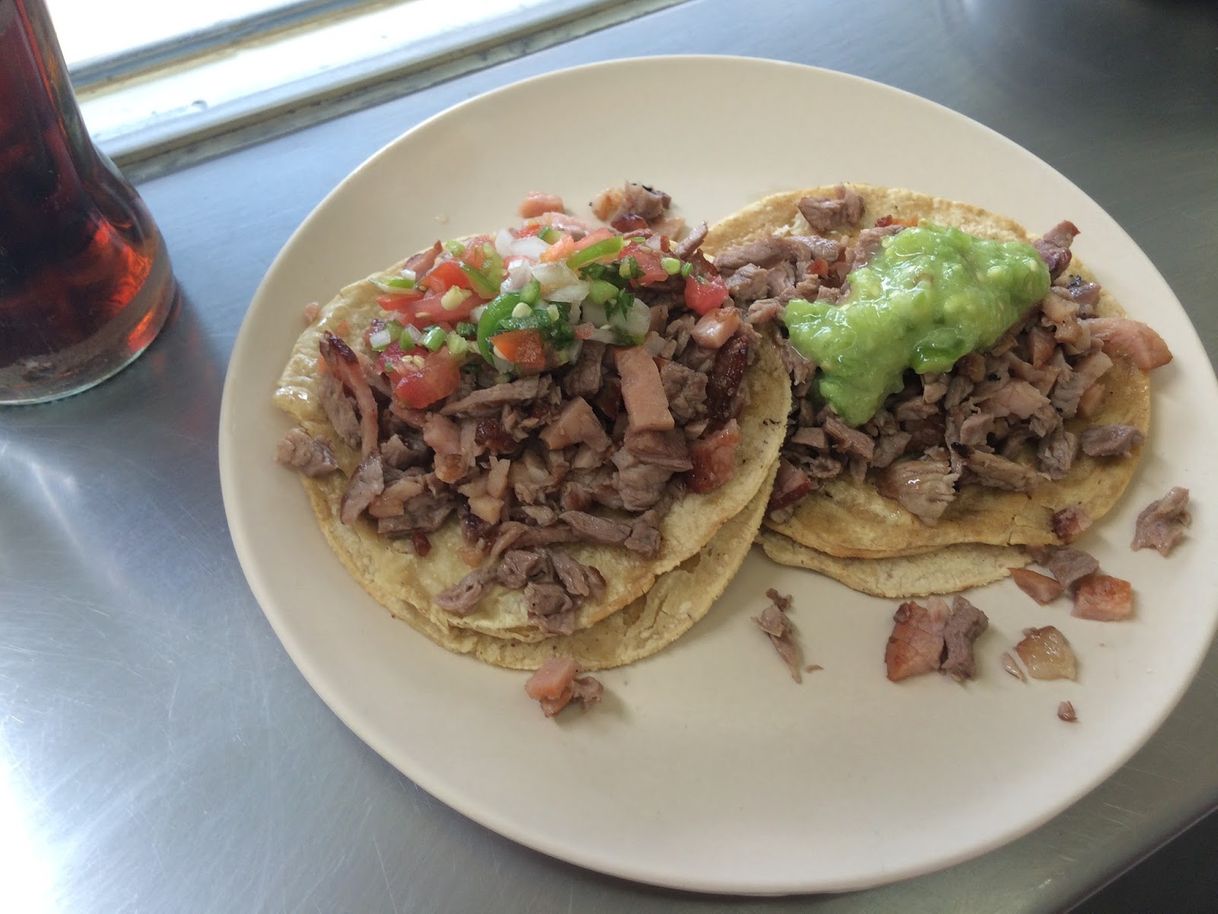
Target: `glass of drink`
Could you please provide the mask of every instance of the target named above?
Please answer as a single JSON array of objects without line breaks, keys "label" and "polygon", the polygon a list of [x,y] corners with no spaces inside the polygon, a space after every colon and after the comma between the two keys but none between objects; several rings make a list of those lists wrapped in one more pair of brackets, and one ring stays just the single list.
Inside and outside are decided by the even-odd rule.
[{"label": "glass of drink", "polygon": [[0,404],[36,403],[78,393],[110,377],[131,362],[150,344],[164,323],[176,296],[176,286],[162,237],[138,194],[94,145],[85,128],[68,79],[66,67],[43,0],[0,0]]}]

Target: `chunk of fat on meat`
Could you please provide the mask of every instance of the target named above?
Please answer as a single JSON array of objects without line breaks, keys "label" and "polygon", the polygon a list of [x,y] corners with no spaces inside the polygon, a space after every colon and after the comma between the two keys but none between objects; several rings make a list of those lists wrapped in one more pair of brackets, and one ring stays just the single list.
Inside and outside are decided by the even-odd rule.
[{"label": "chunk of fat on meat", "polygon": [[659,370],[652,356],[641,346],[614,350],[614,354],[622,387],[622,395],[631,428],[637,431],[665,431],[675,427],[675,421],[669,409]]},{"label": "chunk of fat on meat", "polygon": [[1025,629],[1025,636],[1016,646],[1016,651],[1031,678],[1042,680],[1063,679],[1075,680],[1077,676],[1077,661],[1073,650],[1064,635],[1054,626]]},{"label": "chunk of fat on meat", "polygon": [[895,682],[917,675],[939,669],[944,647],[944,631],[949,613],[947,604],[939,597],[931,597],[926,606],[910,601],[900,604],[894,615],[894,625],[885,650],[885,661],[888,680]]}]

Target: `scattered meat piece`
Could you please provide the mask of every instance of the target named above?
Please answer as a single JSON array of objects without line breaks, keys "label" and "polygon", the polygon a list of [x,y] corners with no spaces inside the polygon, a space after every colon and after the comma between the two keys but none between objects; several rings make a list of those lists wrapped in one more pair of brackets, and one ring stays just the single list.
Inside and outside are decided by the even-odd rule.
[{"label": "scattered meat piece", "polygon": [[599,570],[593,566],[583,564],[563,552],[555,551],[550,556],[556,574],[563,588],[569,594],[577,598],[598,598],[604,593],[605,581]]},{"label": "scattered meat piece", "polygon": [[669,409],[676,421],[688,424],[705,413],[706,403],[707,375],[689,368],[678,362],[672,361],[665,363],[660,370],[661,381],[669,404]]},{"label": "scattered meat piece", "polygon": [[578,444],[585,444],[596,452],[607,452],[612,444],[593,408],[583,397],[577,396],[567,401],[558,414],[539,435],[549,448],[556,450]]},{"label": "scattered meat piece", "polygon": [[962,445],[955,448],[964,457],[964,465],[976,479],[984,485],[1005,490],[1025,492],[1033,488],[1040,480],[1039,475],[1029,467],[996,454],[988,453]]},{"label": "scattered meat piece", "polygon": [[622,217],[633,215],[641,217],[649,223],[664,216],[671,202],[671,197],[667,194],[639,183],[627,182],[623,187],[606,189],[591,202],[591,208],[598,219],[610,223]]},{"label": "scattered meat piece", "polygon": [[1106,384],[1096,382],[1085,390],[1078,400],[1076,413],[1080,418],[1089,419],[1098,414],[1103,403],[1106,391]]},{"label": "scattered meat piece", "polygon": [[1111,358],[1103,351],[1094,351],[1085,357],[1070,370],[1061,373],[1051,392],[1051,404],[1066,418],[1071,418],[1076,414],[1082,398],[1111,367],[1113,363]]},{"label": "scattered meat piece", "polygon": [[675,428],[675,422],[669,409],[659,371],[652,356],[642,346],[615,350],[614,354],[622,385],[621,393],[631,428],[636,431],[663,431]]},{"label": "scattered meat piece", "polygon": [[766,511],[773,512],[794,505],[814,489],[814,485],[806,473],[785,459],[780,460],[776,478]]},{"label": "scattered meat piece", "polygon": [[931,597],[926,607],[912,601],[901,603],[894,615],[894,627],[886,645],[885,658],[888,680],[895,682],[939,668],[944,646],[944,631],[948,617],[948,606],[941,598]]},{"label": "scattered meat piece", "polygon": [[1004,652],[1001,656],[1002,666],[1007,673],[1021,681],[1026,683],[1027,679],[1025,675],[1018,665],[1013,656],[1008,652]]},{"label": "scattered meat piece", "polygon": [[763,326],[777,320],[786,308],[781,300],[774,298],[758,298],[749,304],[746,314],[746,321],[755,327]]},{"label": "scattered meat piece", "polygon": [[1084,577],[1077,582],[1074,597],[1074,608],[1071,615],[1081,618],[1099,621],[1120,621],[1130,618],[1133,613],[1133,593],[1130,583],[1122,579],[1098,573],[1094,573]]},{"label": "scattered meat piece", "polygon": [[959,476],[959,471],[953,472],[947,457],[943,456],[895,461],[881,473],[877,482],[878,491],[886,497],[896,499],[904,507],[925,523],[934,525],[955,497],[955,483]]},{"label": "scattered meat piece", "polygon": [[490,558],[497,559],[509,549],[542,546],[574,541],[577,535],[566,525],[558,525],[547,527],[534,527],[515,521],[508,521],[499,525],[497,535],[490,551]]},{"label": "scattered meat piece", "polygon": [[782,612],[786,613],[792,608],[794,601],[792,595],[783,595],[774,588],[768,588],[765,594],[767,598],[771,600]]},{"label": "scattered meat piece", "polygon": [[478,415],[487,416],[497,414],[503,405],[526,402],[536,399],[542,392],[542,379],[537,375],[476,390],[454,402],[446,403],[439,412],[444,416],[467,415]]},{"label": "scattered meat piece", "polygon": [[704,241],[708,231],[707,223],[702,222],[691,230],[689,234],[680,242],[673,247],[673,256],[683,260],[689,259]]},{"label": "scattered meat piece", "polygon": [[1072,723],[1077,721],[1076,710],[1070,701],[1063,701],[1059,703],[1057,710],[1057,715],[1060,720]]},{"label": "scattered meat piece", "polygon": [[725,280],[729,293],[735,301],[758,300],[773,303],[775,314],[783,307],[779,299],[765,297],[771,294],[770,270],[753,263],[746,263]]},{"label": "scattered meat piece", "polygon": [[1093,306],[1098,303],[1101,290],[1101,286],[1095,282],[1085,281],[1079,274],[1072,274],[1064,285],[1055,285],[1054,290],[1060,294],[1064,294],[1079,304],[1086,306]]},{"label": "scattered meat piece", "polygon": [[1132,426],[1115,424],[1089,427],[1081,432],[1081,447],[1084,453],[1094,457],[1127,456],[1132,448],[1140,446],[1144,439],[1142,432]]},{"label": "scattered meat piece", "polygon": [[1069,221],[1063,221],[1049,231],[1041,238],[1033,241],[1033,245],[1048,267],[1051,278],[1055,279],[1062,274],[1069,265],[1072,258],[1070,247],[1074,238],[1080,231]]},{"label": "scattered meat piece", "polygon": [[821,232],[857,225],[862,217],[864,206],[862,199],[854,190],[840,185],[835,197],[804,197],[797,202],[797,208],[814,231]]},{"label": "scattered meat piece", "polygon": [[1078,436],[1059,425],[1049,436],[1042,439],[1037,447],[1037,466],[1050,480],[1059,480],[1067,476],[1076,458],[1079,445]]},{"label": "scattered meat piece", "polygon": [[1191,515],[1188,510],[1189,489],[1180,487],[1172,487],[1164,497],[1151,503],[1138,516],[1131,548],[1137,550],[1144,548],[1154,548],[1166,557],[1184,536],[1184,529],[1191,524]]},{"label": "scattered meat piece", "polygon": [[347,525],[353,524],[360,515],[384,489],[383,467],[379,453],[373,450],[358,466],[348,482],[340,504],[340,520]]},{"label": "scattered meat piece", "polygon": [[1093,318],[1083,322],[1093,337],[1101,341],[1104,352],[1111,356],[1122,356],[1131,359],[1140,370],[1148,371],[1166,364],[1172,360],[1172,355],[1166,343],[1155,330],[1143,323],[1125,318]]},{"label": "scattered meat piece", "polygon": [[289,430],[277,444],[276,458],[279,463],[297,470],[306,476],[313,478],[326,475],[339,469],[333,451],[325,441],[310,436],[303,428],[296,427]]},{"label": "scattered meat piece", "polygon": [[488,579],[487,570],[479,568],[470,572],[455,584],[436,595],[434,599],[435,604],[445,611],[461,617],[470,615],[475,609],[484,592]]},{"label": "scattered meat piece", "polygon": [[543,571],[546,557],[541,552],[528,550],[508,550],[495,568],[495,579],[504,587],[517,590],[524,588],[531,577],[537,575]]},{"label": "scattered meat piece", "polygon": [[853,258],[849,265],[850,270],[856,269],[866,265],[882,248],[884,239],[898,233],[906,227],[900,224],[891,224],[887,226],[867,228],[860,232],[855,245]]},{"label": "scattered meat piece", "polygon": [[357,355],[344,341],[327,330],[319,344],[321,355],[332,373],[355,397],[360,419],[361,441],[361,453],[365,459],[376,449],[379,437],[379,415],[374,397]]},{"label": "scattered meat piece", "polygon": [[705,493],[721,487],[733,477],[736,463],[736,452],[741,440],[740,427],[734,418],[721,428],[695,441],[689,450],[691,469],[688,480],[690,492]]},{"label": "scattered meat piece", "polygon": [[696,323],[691,335],[696,343],[706,349],[720,349],[735,334],[741,323],[740,310],[734,307],[729,307],[712,310],[701,316]]},{"label": "scattered meat piece", "polygon": [[624,547],[647,557],[654,557],[659,551],[661,543],[661,538],[658,527],[659,518],[657,513],[653,509],[636,518],[632,523],[630,533],[623,543]]},{"label": "scattered meat piece", "polygon": [[1088,553],[1071,547],[1048,547],[1046,556],[1041,563],[1047,567],[1056,579],[1065,589],[1070,590],[1081,578],[1099,571],[1098,561]]},{"label": "scattered meat piece", "polygon": [[623,440],[624,446],[641,462],[676,472],[689,470],[692,466],[690,451],[684,432],[678,428],[663,432],[651,431],[637,432],[628,428]]},{"label": "scattered meat piece", "polygon": [[973,648],[974,642],[988,627],[988,617],[964,597],[956,596],[953,601],[950,615],[943,629],[945,656],[940,666],[940,672],[950,675],[958,682],[976,677],[976,666]]},{"label": "scattered meat piece", "polygon": [[792,603],[791,596],[781,596],[772,588],[766,592],[771,602],[754,621],[766,634],[776,651],[787,667],[793,680],[797,683],[802,683],[800,649],[793,637],[793,628],[786,614]]},{"label": "scattered meat piece", "polygon": [[359,418],[352,400],[345,392],[342,384],[333,373],[328,373],[320,376],[319,391],[319,401],[332,427],[340,439],[351,448],[359,448],[361,444],[362,432]]},{"label": "scattered meat piece", "polygon": [[554,717],[573,700],[579,701],[585,709],[601,700],[604,687],[594,677],[578,675],[579,669],[575,661],[568,657],[554,657],[546,659],[525,684],[525,691],[529,698],[539,701],[546,717]]},{"label": "scattered meat piece", "polygon": [[655,505],[661,498],[664,486],[672,475],[672,471],[656,466],[643,463],[626,448],[621,448],[612,456],[612,461],[619,470],[615,481],[623,505],[627,511],[643,511]]},{"label": "scattered meat piece", "polygon": [[1040,680],[1063,679],[1077,679],[1077,662],[1073,651],[1065,637],[1055,626],[1025,629],[1025,638],[1014,648],[1027,669],[1028,674],[1031,678]]},{"label": "scattered meat piece", "polygon": [[1076,539],[1092,525],[1092,518],[1081,505],[1072,505],[1053,513],[1051,520],[1051,528],[1056,536],[1062,541],[1068,543]]},{"label": "scattered meat piece", "polygon": [[563,212],[565,208],[562,198],[556,195],[533,191],[528,193],[520,205],[518,211],[521,217],[527,219],[536,217],[548,212]]},{"label": "scattered meat piece", "polygon": [[1016,585],[1038,603],[1044,605],[1058,598],[1064,591],[1063,585],[1055,579],[1024,568],[1010,568],[1010,574]]},{"label": "scattered meat piece", "polygon": [[594,543],[612,545],[624,543],[631,534],[631,525],[614,519],[601,517],[580,511],[565,511],[560,516],[561,520],[579,535],[580,539]]},{"label": "scattered meat piece", "polygon": [[394,434],[381,443],[380,450],[384,466],[400,470],[405,470],[411,467],[422,466],[428,463],[431,455],[430,451],[424,442],[413,436],[409,436],[404,439],[399,434]]},{"label": "scattered meat piece", "polygon": [[602,388],[603,357],[606,345],[598,341],[586,340],[583,344],[576,362],[569,370],[563,380],[563,389],[570,396],[594,397]]},{"label": "scattered meat piece", "polygon": [[562,613],[574,608],[574,600],[560,584],[546,582],[530,582],[524,589],[525,600],[528,604],[530,617],[534,615],[545,616]]},{"label": "scattered meat piece", "polygon": [[735,336],[718,351],[707,384],[707,411],[711,419],[724,421],[731,417],[732,407],[741,384],[747,367],[749,345],[747,340],[741,336]]},{"label": "scattered meat piece", "polygon": [[859,457],[865,461],[870,461],[874,454],[874,442],[871,437],[856,429],[851,428],[834,415],[828,415],[825,420],[823,427],[828,436],[833,439],[837,450],[844,454]]}]

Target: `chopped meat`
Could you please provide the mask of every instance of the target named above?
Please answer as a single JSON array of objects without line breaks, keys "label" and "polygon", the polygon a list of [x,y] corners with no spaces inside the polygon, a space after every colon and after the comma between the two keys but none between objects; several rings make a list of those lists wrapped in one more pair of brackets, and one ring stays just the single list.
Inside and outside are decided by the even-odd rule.
[{"label": "chopped meat", "polygon": [[781,300],[774,298],[759,298],[749,304],[746,314],[746,321],[755,327],[766,325],[778,319],[784,311],[785,305]]},{"label": "chopped meat", "polygon": [[1119,621],[1129,619],[1133,613],[1133,596],[1131,584],[1122,579],[1098,573],[1094,573],[1084,577],[1077,582],[1074,597],[1073,615],[1080,618],[1099,621]]},{"label": "chopped meat", "polygon": [[661,381],[669,404],[669,409],[677,422],[688,423],[705,414],[707,375],[701,372],[695,371],[677,362],[669,361],[660,370]]},{"label": "chopped meat", "polygon": [[828,436],[832,438],[837,450],[846,455],[859,457],[865,461],[870,461],[874,453],[874,441],[864,433],[848,426],[834,415],[828,415],[825,420],[823,427]]},{"label": "chopped meat", "polygon": [[1076,539],[1091,526],[1092,520],[1087,511],[1080,505],[1071,505],[1057,511],[1051,517],[1051,528],[1056,536],[1062,541],[1068,543]]},{"label": "chopped meat", "polygon": [[627,182],[623,187],[606,189],[591,202],[592,209],[597,218],[609,223],[631,215],[640,217],[648,223],[663,217],[671,202],[671,197],[667,194],[639,183]]},{"label": "chopped meat", "polygon": [[862,199],[854,190],[844,186],[838,186],[836,195],[832,197],[804,197],[797,202],[797,208],[814,231],[822,232],[857,225],[862,217],[864,206]]},{"label": "chopped meat", "polygon": [[880,474],[877,483],[878,492],[886,497],[895,499],[907,510],[924,522],[932,525],[937,522],[956,495],[954,486],[959,475],[959,471],[953,471],[947,457],[929,457],[900,460],[894,462]]},{"label": "chopped meat", "polygon": [[1051,402],[1064,418],[1071,418],[1076,414],[1082,397],[1112,366],[1112,359],[1102,351],[1095,351],[1084,357],[1073,369],[1060,374],[1051,392]]},{"label": "chopped meat", "polygon": [[1064,590],[1063,585],[1055,579],[1024,568],[1010,568],[1010,574],[1016,585],[1038,603],[1044,605],[1058,598]]},{"label": "chopped meat", "polygon": [[579,535],[580,539],[595,543],[612,545],[624,543],[632,531],[630,524],[609,518],[601,517],[580,511],[565,511],[560,516],[561,520]]},{"label": "chopped meat", "polygon": [[1072,257],[1070,250],[1071,243],[1079,231],[1071,222],[1063,221],[1049,231],[1041,238],[1033,241],[1033,245],[1044,261],[1052,278],[1057,279],[1070,264]]},{"label": "chopped meat", "polygon": [[574,602],[570,594],[559,584],[547,582],[529,582],[524,589],[524,596],[527,603],[530,617],[535,616],[547,616],[563,613],[574,608]]},{"label": "chopped meat", "polygon": [[696,323],[691,335],[696,343],[706,349],[720,349],[735,334],[741,323],[740,310],[733,307],[712,310],[701,316]]},{"label": "chopped meat", "polygon": [[353,524],[360,515],[384,489],[383,468],[379,452],[373,451],[358,466],[350,478],[340,503],[340,520],[347,525]]},{"label": "chopped meat", "polygon": [[437,594],[434,598],[434,603],[446,612],[462,617],[467,616],[474,612],[488,582],[488,573],[483,569],[476,569],[467,574],[455,584]]},{"label": "chopped meat", "polygon": [[1099,570],[1098,561],[1088,553],[1071,547],[1049,547],[1046,551],[1047,555],[1042,563],[1048,568],[1059,583],[1066,589],[1072,589],[1080,579]]},{"label": "chopped meat", "polygon": [[[714,261],[717,268],[724,273],[731,273],[750,264],[767,269],[785,263],[808,262],[821,254],[831,254],[835,260],[840,252],[840,243],[831,240],[814,236],[768,236],[729,247],[717,254]],[[768,279],[772,283],[777,277],[771,274]]]},{"label": "chopped meat", "polygon": [[546,717],[554,717],[573,700],[580,702],[585,709],[601,700],[604,686],[592,676],[578,676],[579,668],[575,661],[568,657],[553,657],[546,659],[527,681],[524,688],[528,697],[539,702]]},{"label": "chopped meat", "polygon": [[1018,665],[1014,657],[1008,652],[1004,652],[1001,656],[1001,660],[1003,668],[1008,674],[1021,681],[1026,683],[1027,679],[1025,675]]},{"label": "chopped meat", "polygon": [[899,224],[893,224],[888,226],[867,228],[861,231],[854,247],[853,259],[848,267],[852,270],[865,266],[882,248],[884,239],[898,233],[903,230],[904,226]]},{"label": "chopped meat", "polygon": [[1164,340],[1149,325],[1126,318],[1093,318],[1083,322],[1093,336],[1101,341],[1104,352],[1111,356],[1121,356],[1131,359],[1140,370],[1148,371],[1166,364],[1172,360],[1172,355]]},{"label": "chopped meat", "polygon": [[662,467],[643,463],[626,448],[621,448],[613,456],[612,460],[618,471],[616,482],[623,506],[629,511],[643,511],[657,503],[663,494],[664,487],[673,472]]},{"label": "chopped meat", "polygon": [[1069,701],[1063,701],[1059,703],[1057,710],[1057,715],[1060,720],[1071,723],[1077,722],[1077,714],[1073,704]]},{"label": "chopped meat", "polygon": [[708,232],[707,224],[703,222],[693,228],[685,238],[673,247],[673,256],[682,260],[688,260],[702,244]]},{"label": "chopped meat", "polygon": [[306,476],[316,478],[339,470],[333,451],[327,442],[310,436],[303,428],[297,427],[289,430],[277,444],[276,458],[279,463],[294,468]]},{"label": "chopped meat", "polygon": [[735,401],[747,367],[749,346],[748,342],[743,336],[735,336],[720,349],[715,357],[707,385],[707,408],[710,418],[723,421],[731,418],[733,405]]},{"label": "chopped meat", "polygon": [[497,535],[490,551],[490,557],[494,559],[500,557],[507,549],[541,546],[573,541],[576,537],[572,530],[564,525],[545,527],[534,527],[515,521],[509,521],[500,524]]},{"label": "chopped meat", "polygon": [[628,549],[648,557],[654,557],[659,551],[661,543],[661,536],[657,525],[659,521],[658,514],[652,509],[637,517],[632,522],[629,535],[622,544]]},{"label": "chopped meat", "polygon": [[1153,502],[1140,512],[1136,522],[1134,539],[1131,544],[1131,549],[1154,548],[1166,557],[1184,535],[1184,530],[1191,522],[1191,516],[1188,510],[1189,489],[1174,486],[1163,498]]},{"label": "chopped meat", "polygon": [[792,506],[813,490],[814,485],[806,473],[785,459],[780,460],[774,485],[767,508],[771,512]]},{"label": "chopped meat", "polygon": [[961,445],[957,447],[964,460],[964,464],[974,478],[983,485],[1010,491],[1028,491],[1036,485],[1040,478],[1031,468],[993,453],[988,453]]},{"label": "chopped meat", "polygon": [[1067,679],[1075,680],[1077,676],[1077,662],[1073,651],[1064,635],[1054,626],[1026,629],[1025,636],[1014,648],[1027,669],[1028,675],[1037,680]]},{"label": "chopped meat", "polygon": [[943,629],[945,656],[940,666],[940,672],[951,676],[958,681],[975,678],[976,668],[973,646],[975,641],[989,626],[987,615],[962,596],[956,596],[953,600],[951,613]]},{"label": "chopped meat", "polygon": [[556,195],[533,191],[528,193],[520,205],[518,211],[521,217],[527,219],[536,217],[548,212],[563,212],[565,208],[562,198]]},{"label": "chopped meat", "polygon": [[597,568],[579,562],[563,552],[556,551],[551,554],[551,558],[555,572],[564,590],[574,598],[598,598],[604,594],[605,580]]},{"label": "chopped meat", "polygon": [[803,682],[800,670],[802,660],[799,646],[794,639],[794,630],[786,614],[792,603],[790,596],[782,596],[772,588],[766,592],[771,602],[754,621],[766,634],[777,653],[787,667],[793,680],[797,683]]},{"label": "chopped meat", "polygon": [[1059,425],[1051,434],[1041,440],[1037,447],[1037,466],[1050,480],[1059,480],[1067,476],[1077,455],[1079,440],[1078,436]]},{"label": "chopped meat", "polygon": [[562,381],[564,391],[570,396],[594,397],[602,388],[603,355],[606,347],[604,343],[591,340],[583,341],[578,358]]},{"label": "chopped meat", "polygon": [[375,498],[368,509],[371,516],[379,518],[393,517],[403,513],[407,502],[424,493],[428,487],[428,476],[418,470],[416,470],[386,483],[380,495]]},{"label": "chopped meat", "polygon": [[636,431],[663,431],[675,428],[675,422],[669,409],[659,371],[652,356],[642,346],[614,350],[616,363],[622,384],[621,395],[629,418],[630,428]]},{"label": "chopped meat", "polygon": [[722,486],[734,476],[737,450],[741,440],[740,428],[735,419],[731,419],[721,428],[695,441],[689,451],[692,466],[688,481],[690,491],[698,493],[710,492]]},{"label": "chopped meat", "polygon": [[594,451],[605,452],[611,447],[611,442],[593,408],[583,397],[576,396],[566,402],[560,411],[539,435],[549,448],[557,450],[577,444],[585,444]]},{"label": "chopped meat", "polygon": [[320,353],[329,369],[355,397],[360,419],[361,441],[361,454],[366,459],[377,447],[379,436],[379,417],[374,396],[357,355],[344,341],[327,330],[319,344]]},{"label": "chopped meat", "polygon": [[402,438],[399,434],[394,434],[381,443],[380,450],[385,466],[401,470],[424,465],[428,462],[431,455],[429,449],[424,442],[413,436]]},{"label": "chopped meat", "polygon": [[894,627],[886,645],[885,658],[888,680],[895,682],[913,676],[939,669],[944,646],[944,632],[948,617],[948,606],[941,598],[932,597],[926,607],[912,601],[901,603],[894,615]]},{"label": "chopped meat", "polygon": [[544,392],[541,376],[533,376],[476,390],[453,402],[448,403],[441,408],[440,413],[445,416],[463,415],[488,416],[498,414],[503,405],[527,402],[536,399]]},{"label": "chopped meat", "polygon": [[666,432],[636,432],[629,429],[624,438],[624,446],[641,462],[676,472],[688,470],[693,466],[686,437],[680,429],[674,429]]},{"label": "chopped meat", "polygon": [[359,448],[361,444],[361,425],[352,400],[346,394],[342,384],[334,374],[325,374],[320,377],[319,388],[319,398],[322,408],[339,439],[352,448]]},{"label": "chopped meat", "polygon": [[495,579],[504,587],[517,590],[524,588],[530,578],[544,572],[545,555],[539,551],[513,549],[506,551],[495,568]]},{"label": "chopped meat", "polygon": [[1094,457],[1127,456],[1132,449],[1141,445],[1144,439],[1142,432],[1131,426],[1118,424],[1088,427],[1081,433],[1081,446],[1084,453]]},{"label": "chopped meat", "polygon": [[903,454],[912,438],[911,432],[898,431],[880,437],[875,443],[870,465],[878,469],[887,468],[895,460]]},{"label": "chopped meat", "polygon": [[753,263],[746,263],[725,280],[730,295],[739,303],[748,300],[773,302],[775,316],[782,306],[778,299],[765,298],[771,293],[770,270]]},{"label": "chopped meat", "polygon": [[393,515],[380,516],[385,511],[375,512],[376,500],[370,508],[370,513],[378,517],[377,529],[379,534],[396,537],[401,535],[433,532],[440,527],[456,507],[455,500],[449,491],[436,495],[425,492],[411,498],[403,503],[401,511]]}]

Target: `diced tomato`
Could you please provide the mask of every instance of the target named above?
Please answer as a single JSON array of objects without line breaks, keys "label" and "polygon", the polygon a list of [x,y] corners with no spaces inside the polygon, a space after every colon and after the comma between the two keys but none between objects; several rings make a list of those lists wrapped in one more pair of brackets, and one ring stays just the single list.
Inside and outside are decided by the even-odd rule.
[{"label": "diced tomato", "polygon": [[474,268],[480,270],[484,268],[487,257],[485,245],[489,243],[493,245],[493,239],[488,235],[479,235],[467,240],[465,247],[465,252],[461,258],[465,263]]},{"label": "diced tomato", "polygon": [[540,254],[539,259],[542,262],[554,262],[563,261],[576,250],[575,243],[570,235],[564,234],[548,248]]},{"label": "diced tomato", "polygon": [[445,260],[436,264],[428,274],[421,280],[421,284],[434,292],[443,293],[453,286],[457,286],[465,289],[472,289],[470,281],[456,260]]},{"label": "diced tomato", "polygon": [[460,386],[459,364],[446,347],[435,352],[420,356],[412,353],[401,360],[395,369],[394,397],[405,406],[416,409],[423,409],[455,392]]},{"label": "diced tomato", "polygon": [[700,315],[704,315],[718,308],[727,300],[729,293],[725,282],[717,272],[701,276],[694,272],[685,281],[684,300],[687,307]]},{"label": "diced tomato", "polygon": [[670,278],[661,264],[662,257],[660,253],[643,244],[632,244],[619,255],[619,259],[623,260],[627,257],[632,257],[637,265],[640,274],[633,279],[638,285],[645,286],[665,281]]},{"label": "diced tomato", "polygon": [[378,302],[384,309],[396,312],[398,321],[423,329],[436,324],[450,328],[458,322],[469,319],[471,311],[483,301],[476,295],[471,294],[454,309],[445,309],[442,304],[443,293],[430,292],[420,298],[407,298],[403,296],[386,295],[379,298]]},{"label": "diced tomato", "polygon": [[499,355],[523,371],[539,371],[545,368],[546,363],[544,342],[539,331],[530,329],[521,329],[498,334],[491,338],[492,345]]},{"label": "diced tomato", "polygon": [[523,225],[518,229],[514,230],[514,235],[518,238],[536,235],[540,233],[546,226],[540,222],[530,222]]}]

